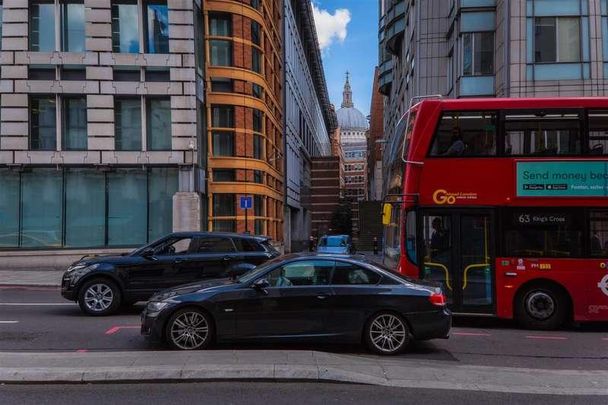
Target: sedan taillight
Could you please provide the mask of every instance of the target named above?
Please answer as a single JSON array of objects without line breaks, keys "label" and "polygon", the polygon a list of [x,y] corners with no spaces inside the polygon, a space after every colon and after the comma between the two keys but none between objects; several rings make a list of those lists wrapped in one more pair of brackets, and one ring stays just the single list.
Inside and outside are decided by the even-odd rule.
[{"label": "sedan taillight", "polygon": [[446,305],[446,299],[443,293],[441,292],[434,292],[429,296],[429,300],[433,305],[442,307]]}]

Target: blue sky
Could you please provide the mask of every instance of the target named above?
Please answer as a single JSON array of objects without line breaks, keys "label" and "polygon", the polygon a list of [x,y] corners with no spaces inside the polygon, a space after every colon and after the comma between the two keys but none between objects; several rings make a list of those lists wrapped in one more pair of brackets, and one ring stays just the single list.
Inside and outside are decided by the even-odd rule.
[{"label": "blue sky", "polygon": [[346,69],[351,73],[351,85],[353,92],[353,99],[355,106],[365,114],[369,115],[374,68],[377,64],[378,54],[378,0],[313,0],[313,5],[327,83],[331,102],[340,108]]}]

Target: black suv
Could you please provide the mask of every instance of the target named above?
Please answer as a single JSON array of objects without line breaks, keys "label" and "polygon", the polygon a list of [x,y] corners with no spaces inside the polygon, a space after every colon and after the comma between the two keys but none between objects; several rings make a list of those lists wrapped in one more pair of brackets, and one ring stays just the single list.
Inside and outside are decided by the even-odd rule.
[{"label": "black suv", "polygon": [[71,265],[63,275],[61,293],[64,298],[78,302],[82,311],[90,315],[107,315],[113,313],[122,305],[129,305],[137,301],[146,300],[159,290],[208,278],[223,278],[240,276],[259,264],[280,255],[270,244],[269,238],[230,233],[181,232],[171,234],[125,255],[119,256],[107,256],[85,257]]}]

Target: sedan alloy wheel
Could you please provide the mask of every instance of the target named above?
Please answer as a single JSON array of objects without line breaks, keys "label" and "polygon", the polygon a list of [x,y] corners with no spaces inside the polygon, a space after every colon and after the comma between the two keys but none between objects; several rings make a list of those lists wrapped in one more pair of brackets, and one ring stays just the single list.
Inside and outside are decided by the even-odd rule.
[{"label": "sedan alloy wheel", "polygon": [[396,354],[403,350],[409,344],[410,338],[409,329],[404,321],[398,316],[392,313],[380,313],[373,317],[368,324],[366,332],[366,340],[371,350],[380,354]]},{"label": "sedan alloy wheel", "polygon": [[172,316],[167,324],[166,334],[168,343],[175,348],[183,350],[193,350],[207,347],[211,340],[212,332],[212,324],[208,316],[204,313],[197,309],[184,309],[177,312]]}]

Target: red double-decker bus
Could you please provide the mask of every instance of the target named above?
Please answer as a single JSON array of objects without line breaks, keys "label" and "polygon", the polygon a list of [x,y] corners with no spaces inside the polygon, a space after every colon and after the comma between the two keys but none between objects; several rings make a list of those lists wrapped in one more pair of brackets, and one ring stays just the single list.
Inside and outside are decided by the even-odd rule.
[{"label": "red double-decker bus", "polygon": [[608,98],[548,98],[544,99],[464,99],[458,100],[426,99],[411,107],[402,120],[401,140],[384,151],[392,154],[387,170],[388,193],[383,208],[385,264],[408,276],[442,282],[453,312],[515,318],[526,328],[553,329],[568,321],[608,321]]}]

